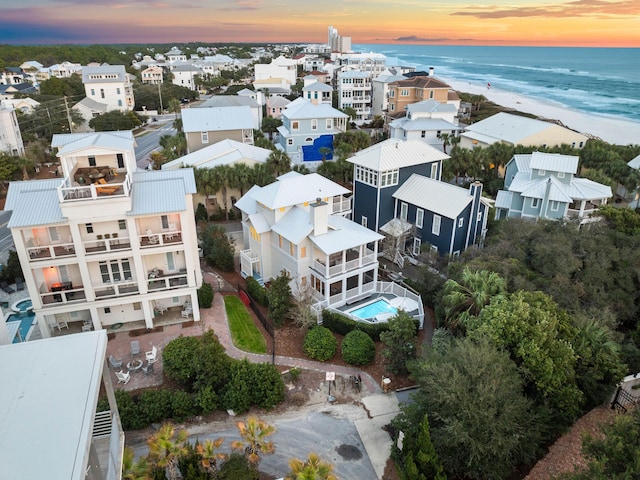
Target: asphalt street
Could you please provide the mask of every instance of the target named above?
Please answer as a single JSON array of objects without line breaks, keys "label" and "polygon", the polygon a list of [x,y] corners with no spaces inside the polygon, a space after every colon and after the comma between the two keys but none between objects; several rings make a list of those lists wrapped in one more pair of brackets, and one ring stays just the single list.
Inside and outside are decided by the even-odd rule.
[{"label": "asphalt street", "polygon": [[164,135],[176,135],[176,130],[173,126],[173,122],[176,118],[174,114],[158,116],[158,121],[149,123],[144,133],[139,135],[135,138],[137,145],[135,148],[137,166],[143,170],[148,166],[150,154],[154,151],[160,149],[159,140]]}]

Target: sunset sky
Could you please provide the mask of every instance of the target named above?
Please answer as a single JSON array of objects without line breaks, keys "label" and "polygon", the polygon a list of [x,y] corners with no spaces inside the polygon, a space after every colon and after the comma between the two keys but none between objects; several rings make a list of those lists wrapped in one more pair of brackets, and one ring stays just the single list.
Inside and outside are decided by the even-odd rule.
[{"label": "sunset sky", "polygon": [[475,2],[460,0],[327,0],[321,1],[291,0],[22,0],[0,7],[0,43],[20,44],[65,43],[162,43],[198,41],[205,42],[282,42],[327,43],[327,25],[333,25],[343,36],[352,36],[352,43],[424,43],[449,45],[527,45],[620,47],[640,47],[640,0],[582,0],[560,1],[524,0],[479,0]]}]

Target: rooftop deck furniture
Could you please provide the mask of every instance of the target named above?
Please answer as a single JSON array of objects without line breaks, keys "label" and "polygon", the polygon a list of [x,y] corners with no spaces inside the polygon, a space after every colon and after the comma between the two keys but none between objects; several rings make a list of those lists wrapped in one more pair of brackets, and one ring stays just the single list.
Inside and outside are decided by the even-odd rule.
[{"label": "rooftop deck furniture", "polygon": [[0,287],[4,292],[9,293],[14,293],[15,291],[14,289],[10,287],[6,281],[2,281],[1,283],[0,281]]},{"label": "rooftop deck furniture", "polygon": [[155,235],[151,229],[147,229],[146,232],[147,237],[150,244],[154,244],[158,243],[158,237],[156,234]]},{"label": "rooftop deck furniture", "polygon": [[131,373],[127,372],[126,373],[121,370],[122,371],[116,372],[116,376],[118,379],[118,383],[122,383],[127,384],[130,380],[130,374]]},{"label": "rooftop deck furniture", "polygon": [[16,277],[15,280],[17,292],[18,291],[24,290],[25,286],[24,279],[21,277]]}]

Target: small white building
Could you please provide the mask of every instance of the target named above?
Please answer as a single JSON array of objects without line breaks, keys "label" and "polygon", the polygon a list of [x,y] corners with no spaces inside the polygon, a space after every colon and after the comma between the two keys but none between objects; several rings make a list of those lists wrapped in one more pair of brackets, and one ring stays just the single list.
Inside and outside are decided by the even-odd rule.
[{"label": "small white building", "polygon": [[[202,283],[192,197],[196,192],[193,170],[138,172],[134,149],[135,141],[130,131],[54,135],[52,141],[62,168],[62,177],[10,183],[4,210],[13,212],[8,223],[40,330],[45,338],[54,334],[89,329],[136,329],[199,319],[197,292]],[[191,314],[181,317],[184,305],[191,305]]]},{"label": "small white building", "polygon": [[268,64],[255,64],[254,68],[255,82],[259,82],[263,80],[276,79],[282,79],[289,87],[296,84],[297,76],[297,69],[295,61],[281,55],[273,60]]},{"label": "small white building", "polygon": [[86,66],[82,68],[82,79],[85,89],[86,97],[99,103],[107,104],[107,111],[132,111],[135,105],[132,82],[129,75],[126,71],[124,65],[105,65],[96,66]]},{"label": "small white building", "polygon": [[392,121],[389,125],[390,138],[405,140],[417,139],[437,148],[443,148],[443,133],[453,138],[463,129],[458,125],[457,114],[457,108],[452,104],[439,102],[429,99],[406,106],[406,116]]},{"label": "small white building", "polygon": [[8,100],[2,100],[0,103],[0,152],[4,152],[14,156],[24,156],[25,151],[20,129],[17,119],[16,112],[14,108],[7,104]]}]

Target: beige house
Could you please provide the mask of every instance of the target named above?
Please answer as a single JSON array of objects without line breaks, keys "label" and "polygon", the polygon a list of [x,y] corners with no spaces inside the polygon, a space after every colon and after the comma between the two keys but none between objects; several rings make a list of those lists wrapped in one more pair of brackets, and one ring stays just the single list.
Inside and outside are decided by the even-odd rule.
[{"label": "beige house", "polygon": [[254,120],[250,106],[228,106],[226,107],[192,108],[182,110],[183,130],[186,136],[188,153],[192,153],[214,143],[227,139],[253,145],[253,136]]},{"label": "beige house", "polygon": [[502,112],[485,119],[467,126],[460,136],[460,147],[470,149],[477,147],[486,147],[494,143],[503,143],[514,146],[519,145],[545,147],[558,146],[562,144],[570,145],[574,148],[582,148],[589,138],[584,135],[554,123]]},{"label": "beige house", "polygon": [[449,91],[452,87],[432,76],[416,76],[403,80],[398,80],[388,84],[388,114],[391,115],[398,112],[404,112],[407,105],[430,99],[440,103],[447,103],[449,100]]},{"label": "beige house", "polygon": [[143,84],[159,85],[163,83],[163,70],[160,66],[153,65],[141,71],[141,79]]}]

